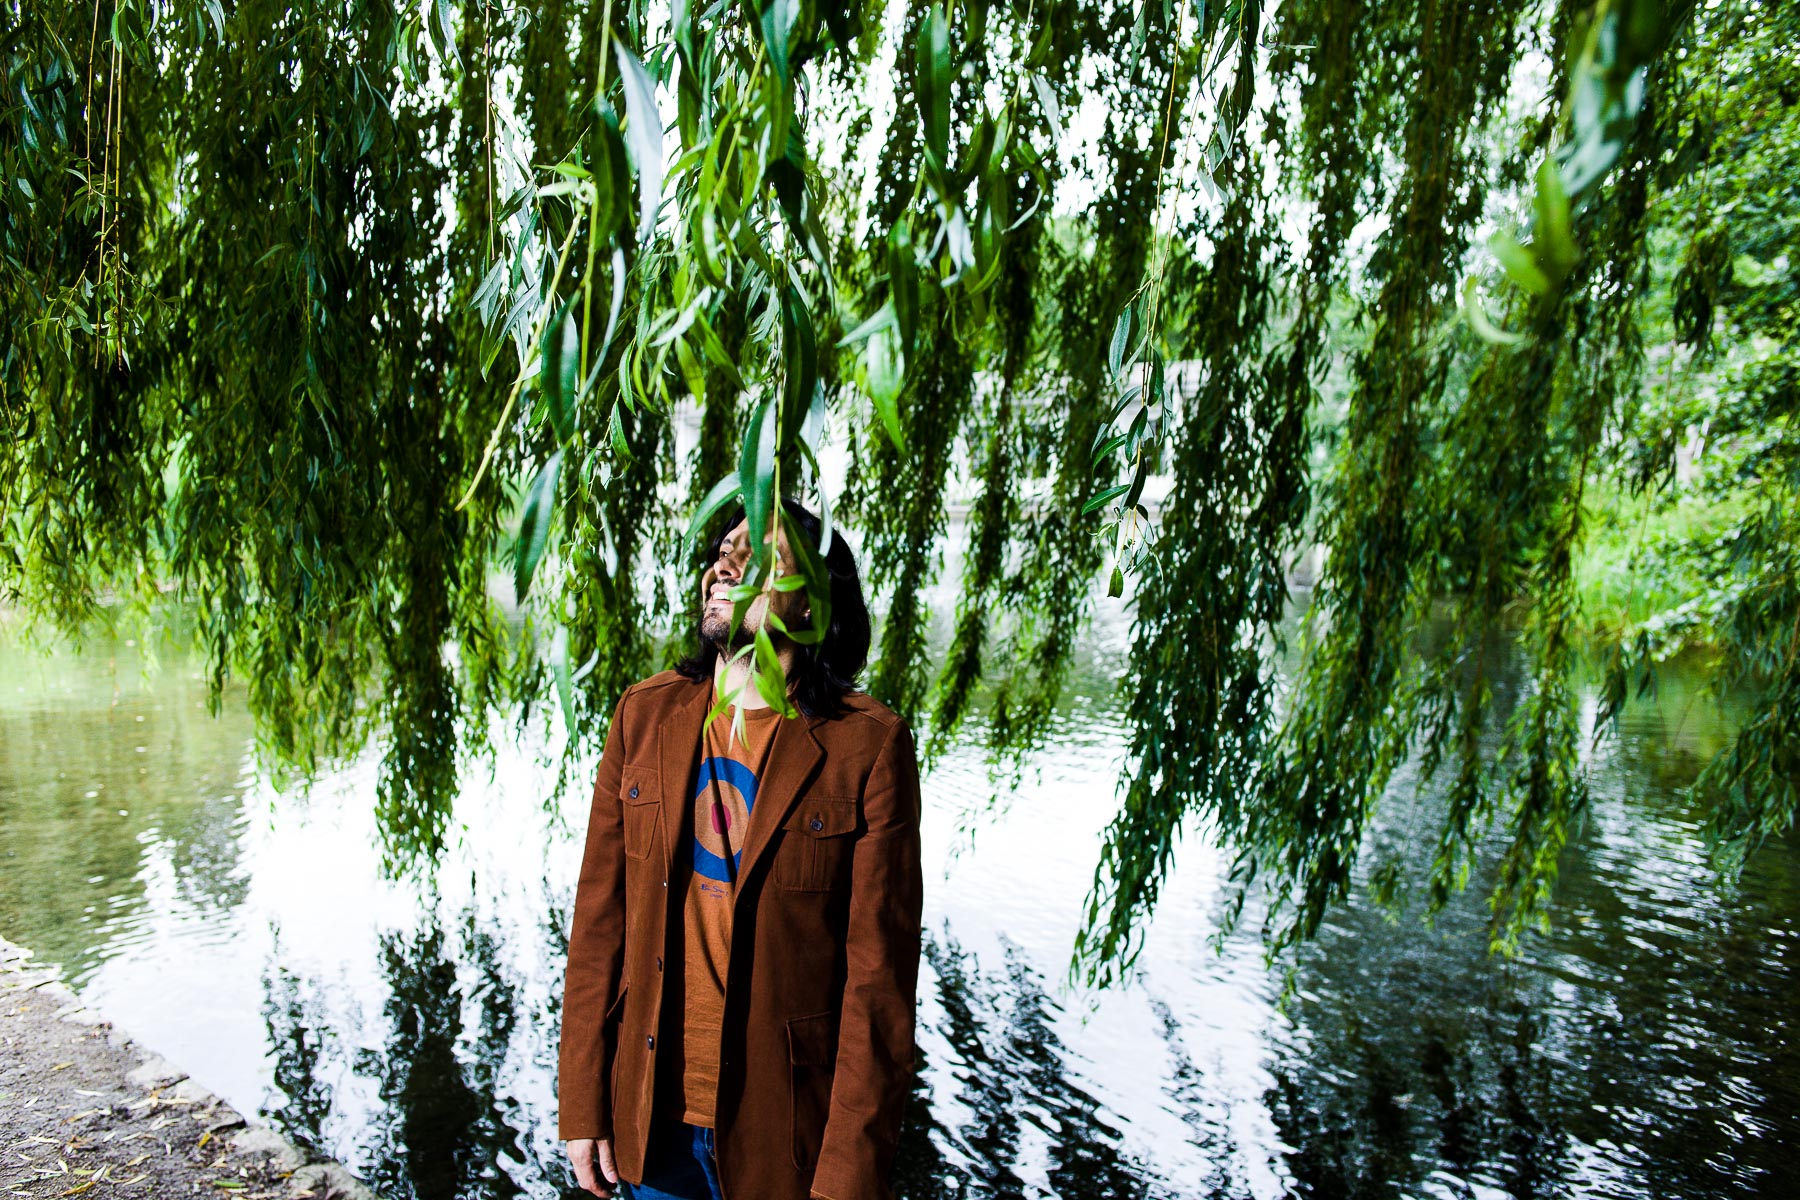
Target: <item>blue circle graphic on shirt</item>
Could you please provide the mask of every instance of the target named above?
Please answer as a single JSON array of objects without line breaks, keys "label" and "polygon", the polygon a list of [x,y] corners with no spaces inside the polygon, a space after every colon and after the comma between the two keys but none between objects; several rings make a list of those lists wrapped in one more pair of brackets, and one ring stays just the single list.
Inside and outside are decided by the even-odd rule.
[{"label": "blue circle graphic on shirt", "polygon": [[[715,819],[710,803],[703,803],[716,780],[723,802],[728,823],[746,823],[755,801],[757,777],[748,766],[730,757],[714,756],[701,763],[694,795],[693,856],[693,869],[703,877],[721,882],[732,882],[741,858],[742,834],[733,839],[734,828],[718,829],[711,824]],[[729,851],[732,857],[729,865],[723,854]],[[735,840],[739,849],[731,849]]]}]

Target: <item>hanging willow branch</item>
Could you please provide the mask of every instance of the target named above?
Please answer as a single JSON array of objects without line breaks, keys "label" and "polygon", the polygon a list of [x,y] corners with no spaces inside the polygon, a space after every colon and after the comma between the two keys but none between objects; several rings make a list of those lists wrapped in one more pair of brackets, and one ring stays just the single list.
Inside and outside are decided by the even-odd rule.
[{"label": "hanging willow branch", "polygon": [[[1793,818],[1798,642],[1793,321],[1796,11],[1750,0],[1706,8],[1654,0],[1354,0],[849,4],[603,0],[394,4],[389,0],[98,0],[92,7],[0,0],[0,520],[5,603],[67,632],[175,595],[195,616],[216,688],[242,680],[268,762],[306,775],[380,737],[379,814],[391,866],[430,865],[444,845],[461,756],[486,753],[494,717],[562,724],[565,771],[597,743],[618,694],[687,631],[698,536],[740,501],[763,541],[736,602],[778,586],[771,537],[790,493],[852,527],[886,614],[867,688],[922,724],[928,759],[974,735],[1003,780],[1056,734],[1072,656],[1101,591],[1131,604],[1131,648],[1120,688],[1129,749],[1074,965],[1097,980],[1128,969],[1183,830],[1202,824],[1234,853],[1237,905],[1266,887],[1272,951],[1307,938],[1360,881],[1385,898],[1416,874],[1435,909],[1469,881],[1495,824],[1495,945],[1534,926],[1583,803],[1576,677],[1589,644],[1606,666],[1600,733],[1680,646],[1709,645],[1750,715],[1695,787],[1728,865]],[[1740,514],[1722,538],[1658,543],[1656,564],[1689,586],[1668,609],[1613,619],[1585,610],[1581,559],[1597,496],[1677,503],[1673,456],[1705,429],[1702,482]],[[1452,776],[1437,842],[1408,862],[1364,863],[1365,831],[1406,759]],[[929,602],[957,501],[970,503],[958,591],[940,652]],[[1311,547],[1323,567],[1288,674],[1280,674],[1292,562]],[[849,435],[852,468],[842,495],[827,495],[817,463],[829,433]],[[754,685],[786,711],[778,658],[763,644]],[[823,568],[804,554],[797,585],[823,604]],[[696,413],[698,442],[679,455],[675,413]]]}]

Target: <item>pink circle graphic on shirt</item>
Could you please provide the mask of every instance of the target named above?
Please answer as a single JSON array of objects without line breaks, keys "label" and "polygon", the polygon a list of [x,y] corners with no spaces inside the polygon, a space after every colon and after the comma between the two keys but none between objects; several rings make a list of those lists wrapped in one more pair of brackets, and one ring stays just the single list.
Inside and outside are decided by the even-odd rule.
[{"label": "pink circle graphic on shirt", "polygon": [[756,776],[747,766],[731,758],[720,756],[707,759],[702,763],[693,800],[695,806],[693,823],[694,837],[693,863],[695,872],[707,878],[727,883],[734,878],[757,788]]}]

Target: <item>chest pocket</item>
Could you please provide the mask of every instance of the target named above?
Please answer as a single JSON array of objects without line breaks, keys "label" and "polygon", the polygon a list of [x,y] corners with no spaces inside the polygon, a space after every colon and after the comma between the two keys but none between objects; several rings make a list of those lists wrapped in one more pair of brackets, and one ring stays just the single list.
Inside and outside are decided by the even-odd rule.
[{"label": "chest pocket", "polygon": [[831,891],[848,874],[851,849],[859,823],[858,801],[853,797],[808,797],[799,802],[782,826],[781,843],[776,854],[774,878],[778,886],[794,891]]},{"label": "chest pocket", "polygon": [[620,798],[622,803],[625,853],[628,858],[641,860],[649,857],[655,847],[659,826],[661,794],[656,771],[628,764],[623,771],[620,787]]}]

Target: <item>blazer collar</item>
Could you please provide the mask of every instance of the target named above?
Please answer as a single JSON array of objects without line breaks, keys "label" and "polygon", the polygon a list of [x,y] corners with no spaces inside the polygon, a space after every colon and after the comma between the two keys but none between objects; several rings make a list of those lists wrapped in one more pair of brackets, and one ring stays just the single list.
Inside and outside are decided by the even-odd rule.
[{"label": "blazer collar", "polygon": [[[756,868],[778,829],[790,814],[816,765],[826,756],[816,731],[825,717],[803,715],[797,718],[779,718],[764,775],[760,780],[738,872],[740,880]],[[665,879],[671,866],[679,832],[686,829],[697,783],[703,723],[713,697],[713,683],[709,680],[687,682],[677,688],[682,693],[659,722],[657,734],[665,835],[663,844]]]}]

